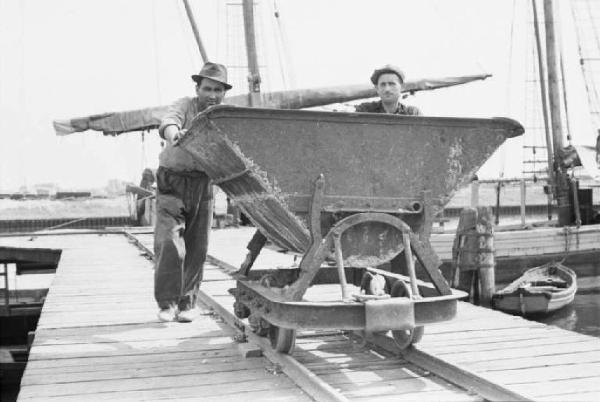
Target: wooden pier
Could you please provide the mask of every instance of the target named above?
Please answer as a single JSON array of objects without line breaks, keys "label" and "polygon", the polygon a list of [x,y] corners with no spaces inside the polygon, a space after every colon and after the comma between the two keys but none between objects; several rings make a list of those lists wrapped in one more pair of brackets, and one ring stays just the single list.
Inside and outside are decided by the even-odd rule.
[{"label": "wooden pier", "polygon": [[[493,389],[503,391],[517,399],[546,400],[600,400],[600,339],[583,335],[462,303],[456,321],[426,326],[423,341],[402,356],[382,355],[339,333],[319,338],[309,332],[299,334],[294,358],[320,381],[330,385],[331,392],[322,398],[302,385],[296,376],[259,353],[252,344],[238,342],[235,330],[207,308],[200,319],[190,324],[158,323],[153,295],[153,264],[132,240],[151,249],[152,234],[137,234],[134,239],[122,234],[78,234],[2,237],[0,244],[18,247],[61,248],[63,253],[37,327],[18,400],[130,400],[151,399],[235,401],[252,400],[494,400]],[[220,262],[221,267],[238,266],[245,256],[245,245],[253,233],[250,229],[213,230],[209,252],[213,263]],[[231,310],[232,297],[226,291],[235,283],[222,268],[207,263],[202,289],[207,298],[222,302],[223,310]],[[292,256],[264,250],[257,260],[257,267],[289,266],[294,261]],[[466,377],[493,390],[479,395],[463,382]]]}]

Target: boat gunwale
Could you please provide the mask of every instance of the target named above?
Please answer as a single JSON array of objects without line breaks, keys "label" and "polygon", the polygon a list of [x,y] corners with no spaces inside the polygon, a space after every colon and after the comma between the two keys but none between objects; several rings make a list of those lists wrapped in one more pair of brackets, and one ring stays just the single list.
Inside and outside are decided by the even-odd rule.
[{"label": "boat gunwale", "polygon": [[350,112],[333,112],[329,111],[255,108],[242,107],[231,105],[216,105],[210,107],[197,116],[211,120],[225,118],[263,119],[267,118],[281,120],[301,120],[323,122],[338,122],[346,124],[369,124],[392,125],[424,125],[443,128],[449,126],[467,128],[474,128],[478,125],[488,125],[488,128],[496,130],[501,129],[505,131],[505,138],[511,138],[516,137],[524,133],[524,127],[517,121],[507,117],[492,117],[488,118],[474,117],[419,116]]}]

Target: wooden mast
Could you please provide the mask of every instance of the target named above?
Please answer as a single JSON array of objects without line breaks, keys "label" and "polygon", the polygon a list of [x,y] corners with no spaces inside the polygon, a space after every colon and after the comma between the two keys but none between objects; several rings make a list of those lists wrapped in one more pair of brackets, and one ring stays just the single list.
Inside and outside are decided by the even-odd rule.
[{"label": "wooden mast", "polygon": [[543,58],[544,55],[542,47],[539,26],[539,15],[536,2],[538,0],[531,0],[533,13],[534,26],[538,64],[538,72],[540,79],[540,86],[542,106],[545,133],[548,167],[548,182],[551,188],[555,186],[554,178],[553,155],[554,157],[552,136],[550,128],[548,105],[548,99],[546,81],[546,70]]},{"label": "wooden mast", "polygon": [[569,193],[569,185],[567,173],[560,163],[562,157],[560,153],[563,147],[563,135],[561,101],[559,82],[558,53],[556,38],[556,27],[553,0],[544,0],[545,31],[546,35],[546,54],[548,78],[548,86],[550,113],[552,132],[554,156],[554,165],[556,193],[555,191],[558,207],[558,217],[559,225],[564,226],[571,224],[571,209]]},{"label": "wooden mast", "polygon": [[258,63],[257,49],[256,46],[254,22],[254,4],[253,0],[242,0],[245,38],[247,56],[249,73],[248,79],[249,85],[249,106],[260,106],[260,85],[261,81]]},{"label": "wooden mast", "polygon": [[194,36],[202,58],[204,63],[209,61],[206,51],[201,40],[193,14],[190,6],[188,0],[183,0],[184,5]]}]

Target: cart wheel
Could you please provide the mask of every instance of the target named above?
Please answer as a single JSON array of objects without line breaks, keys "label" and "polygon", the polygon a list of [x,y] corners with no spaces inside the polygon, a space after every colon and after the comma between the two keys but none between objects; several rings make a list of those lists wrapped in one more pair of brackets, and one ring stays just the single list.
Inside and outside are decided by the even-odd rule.
[{"label": "cart wheel", "polygon": [[392,287],[390,294],[391,297],[408,297],[408,298],[412,297],[412,292],[408,284],[406,284],[402,279],[401,281],[400,279],[396,281]]},{"label": "cart wheel", "polygon": [[[392,335],[397,344],[400,349],[404,349],[414,343],[417,343],[421,340],[424,333],[424,326],[418,326],[411,330],[392,330]],[[393,286],[391,292],[391,297],[412,297],[412,292],[409,286],[403,280],[398,280]]]},{"label": "cart wheel", "polygon": [[279,287],[279,285],[277,279],[274,275],[270,274],[264,274],[260,279],[260,285],[261,285],[268,288],[275,287]]},{"label": "cart wheel", "polygon": [[233,308],[235,316],[242,319],[247,318],[250,316],[250,309],[244,304],[236,300],[233,305]]},{"label": "cart wheel", "polygon": [[269,337],[271,342],[272,348],[276,351],[280,353],[289,354],[292,352],[295,345],[296,333],[295,329],[282,328],[275,325],[271,325],[269,333]]},{"label": "cart wheel", "polygon": [[265,319],[259,316],[254,314],[250,314],[248,318],[249,328],[250,326],[251,331],[262,337],[269,335],[271,326]]},{"label": "cart wheel", "polygon": [[389,294],[389,287],[385,277],[379,274],[373,274],[369,272],[365,272],[362,279],[360,288],[363,293],[367,295],[378,295]]},{"label": "cart wheel", "polygon": [[369,272],[365,272],[362,278],[360,288],[361,292],[365,291],[364,292],[365,294],[369,294],[369,289],[371,281],[374,275]]},{"label": "cart wheel", "polygon": [[422,338],[424,334],[424,326],[418,326],[411,330],[392,330],[392,335],[397,345],[400,349],[404,349],[408,347],[412,344],[418,343]]}]

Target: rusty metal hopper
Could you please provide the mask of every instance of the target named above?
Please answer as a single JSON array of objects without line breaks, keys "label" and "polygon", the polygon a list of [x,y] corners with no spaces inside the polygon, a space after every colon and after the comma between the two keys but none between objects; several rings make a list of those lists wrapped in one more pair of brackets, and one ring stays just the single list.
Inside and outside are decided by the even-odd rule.
[{"label": "rusty metal hopper", "polygon": [[524,130],[518,122],[504,118],[485,119],[405,116],[377,114],[263,109],[216,106],[199,115],[180,145],[194,156],[208,174],[241,208],[261,231],[274,243],[288,250],[304,253],[310,245],[308,226],[303,219],[309,208],[315,180],[321,173],[326,178],[322,211],[331,213],[369,211],[396,213],[417,211],[422,207],[423,191],[429,190],[433,212],[440,211],[457,189],[468,181],[477,170],[506,139],[522,134]]}]

